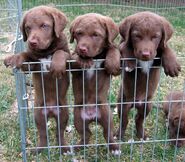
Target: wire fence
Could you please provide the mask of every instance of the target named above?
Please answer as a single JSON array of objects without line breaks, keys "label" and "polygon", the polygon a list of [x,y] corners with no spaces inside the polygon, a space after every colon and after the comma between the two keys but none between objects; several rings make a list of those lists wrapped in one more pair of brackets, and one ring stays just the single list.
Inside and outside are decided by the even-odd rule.
[{"label": "wire fence", "polygon": [[[152,103],[153,107],[147,118],[144,118],[144,128],[148,134],[148,139],[137,139],[135,131],[135,119],[137,111],[134,107],[129,114],[129,122],[125,134],[124,140],[116,139],[115,141],[122,153],[114,157],[108,148],[112,143],[105,141],[102,129],[98,123],[98,118],[95,116],[95,121],[90,127],[92,132],[92,136],[88,144],[78,145],[80,137],[75,128],[74,123],[74,116],[73,112],[75,108],[80,107],[84,109],[89,106],[96,105],[96,110],[106,105],[110,109],[108,127],[110,129],[111,114],[113,114],[113,120],[115,127],[114,131],[119,128],[122,120],[119,120],[117,106],[121,104],[130,104],[130,102],[118,102],[117,99],[120,84],[124,77],[123,72],[117,77],[109,76],[109,89],[106,103],[99,103],[98,100],[90,105],[86,103],[75,105],[72,87],[72,73],[85,73],[88,69],[70,69],[72,61],[69,61],[69,68],[66,73],[69,75],[70,85],[67,94],[68,105],[52,105],[48,106],[45,100],[42,106],[34,106],[35,92],[33,85],[33,80],[32,75],[36,74],[40,75],[42,82],[40,87],[44,87],[45,81],[44,77],[49,72],[44,70],[34,71],[29,70],[25,72],[14,69],[16,84],[16,90],[19,113],[19,120],[21,136],[21,149],[23,161],[185,161],[184,147],[177,147],[179,141],[184,141],[185,136],[181,136],[180,127],[184,121],[183,120],[184,98],[170,100],[170,106],[175,102],[181,103],[181,114],[176,133],[173,138],[169,136],[170,114],[165,119],[165,114],[162,109],[162,103],[169,103],[165,98],[168,93],[174,91],[181,91],[185,92],[184,87],[184,58],[185,49],[178,44],[185,40],[181,34],[181,30],[185,24],[183,20],[185,15],[185,0],[163,0],[159,1],[155,0],[127,0],[123,1],[115,0],[103,0],[99,1],[95,0],[86,1],[86,0],[71,1],[63,0],[64,1],[54,0],[50,1],[44,0],[31,1],[11,0],[6,1],[2,0],[0,3],[1,18],[0,19],[0,54],[5,54],[18,53],[24,51],[24,45],[19,28],[20,21],[22,17],[22,13],[36,5],[51,4],[62,10],[67,16],[70,22],[78,15],[90,12],[95,12],[110,16],[119,24],[123,18],[138,11],[150,10],[166,17],[171,21],[175,29],[175,35],[170,44],[175,51],[182,66],[182,72],[178,78],[171,78],[165,76],[161,67],[152,67],[155,68],[160,68],[160,78],[156,93],[152,101],[145,101],[143,104]],[[58,121],[48,119],[46,113],[44,116],[44,124],[46,128],[46,137],[47,145],[43,147],[38,147],[39,136],[34,115],[35,111],[40,110],[48,111],[56,108],[56,114]],[[65,139],[67,144],[64,146],[56,143],[61,140],[60,134],[56,139],[56,131],[60,132],[60,118],[64,116],[59,113],[63,108],[69,111],[68,125],[65,131]],[[104,71],[104,68],[95,68],[96,80],[95,89],[98,97],[99,90],[97,90],[98,84],[99,72]],[[69,155],[63,155],[62,150],[68,147],[73,150],[73,154]],[[56,89],[56,100],[60,99],[58,85],[60,81],[56,79],[55,85]],[[86,84],[84,75],[82,75],[83,84],[81,88],[85,90]],[[29,67],[33,64],[40,64],[40,62],[30,62],[25,64]],[[135,105],[140,104],[140,101],[130,101]],[[65,30],[69,38],[69,26]],[[46,149],[42,153],[38,153],[40,148]],[[80,151],[75,150],[78,146],[82,146]],[[69,47],[73,52],[73,44]],[[47,94],[43,91],[43,99]],[[173,142],[175,147],[171,146]]]},{"label": "wire fence", "polygon": [[[121,104],[128,104],[133,103],[133,105],[141,104],[140,101],[135,100],[128,102],[122,101],[118,102],[116,97],[119,90],[119,86],[124,77],[122,74],[114,79],[111,75],[109,78],[110,85],[106,103],[99,103],[97,99],[94,103],[89,104],[85,102],[82,104],[75,105],[71,81],[67,96],[68,100],[68,105],[51,105],[47,106],[47,101],[44,101],[43,106],[38,106],[34,105],[34,98],[35,94],[31,79],[33,74],[37,74],[41,76],[42,84],[43,88],[47,84],[45,77],[49,71],[37,70],[39,71],[25,71],[26,75],[25,82],[23,85],[23,95],[19,97],[26,102],[26,106],[19,106],[19,112],[27,112],[21,117],[26,118],[20,122],[24,122],[24,127],[20,127],[22,132],[26,129],[25,133],[22,137],[23,145],[23,156],[25,161],[29,161],[33,160],[38,161],[69,161],[73,160],[96,161],[173,161],[183,161],[185,156],[183,147],[179,149],[177,141],[182,141],[185,139],[179,130],[172,139],[169,137],[171,120],[170,113],[166,117],[163,111],[162,104],[167,103],[169,111],[173,111],[170,105],[177,103],[181,103],[179,108],[183,114],[184,105],[184,100],[182,97],[168,100],[165,97],[169,92],[178,91],[178,90],[184,92],[184,80],[164,77],[163,71],[160,66],[152,67],[153,68],[160,69],[160,76],[161,78],[154,98],[150,101],[143,101],[143,104],[152,103],[154,107],[148,117],[144,116],[144,128],[148,135],[148,138],[144,139],[138,139],[135,132],[135,119],[137,112],[135,107],[129,114],[129,123],[126,130],[124,140],[117,139],[114,144],[118,144],[122,153],[116,156],[112,155],[110,150],[108,148],[113,143],[106,142],[103,135],[102,129],[99,125],[99,120],[98,115],[94,118],[94,122],[90,127],[92,134],[90,142],[86,144],[78,144],[80,137],[74,126],[74,110],[77,108],[85,109],[95,104],[96,106],[97,115],[99,110],[103,108],[103,106],[108,105],[107,109],[111,110],[108,116],[111,122],[111,114],[113,114],[115,129],[118,129],[122,121],[118,116],[117,107]],[[44,122],[46,129],[47,145],[42,147],[38,147],[39,135],[34,115],[34,112],[44,111],[47,112],[51,110],[53,111],[57,109],[57,118],[62,118],[59,112],[63,109],[67,109],[69,112],[69,121],[65,133],[65,140],[67,141],[67,145],[60,145],[56,142],[61,140],[59,135],[59,140],[56,139],[56,130],[60,131],[55,121],[50,119],[45,116]],[[96,82],[96,86],[94,88],[98,97],[100,92],[98,89],[99,83],[100,71],[104,71],[104,68],[92,69],[96,74],[94,82]],[[88,69],[73,69],[70,68],[66,70],[70,79],[76,73],[85,74]],[[61,150],[68,147],[73,150],[73,154],[67,155],[63,155]],[[83,82],[80,88],[86,90],[87,86],[87,82],[83,74]],[[55,92],[59,92],[59,80],[56,80],[55,86],[57,90]],[[183,123],[183,116],[181,121],[180,119],[178,129],[181,130],[180,124],[181,126]],[[29,66],[33,64],[41,64],[34,62],[24,63]],[[44,147],[45,152],[41,154],[38,151]],[[17,77],[24,72],[18,71],[16,73]],[[43,90],[43,99],[48,97]],[[83,120],[85,126],[89,124],[86,120]],[[80,151],[76,151],[76,147],[81,147]],[[111,128],[110,123],[106,126],[110,129]],[[69,65],[73,63],[73,61],[69,61]],[[142,67],[137,67],[138,71]],[[184,66],[182,66],[182,70],[184,71]],[[179,80],[178,86],[176,80]],[[57,93],[55,98],[59,97]],[[86,136],[86,130],[83,135]],[[99,60],[95,60],[96,64]]]}]

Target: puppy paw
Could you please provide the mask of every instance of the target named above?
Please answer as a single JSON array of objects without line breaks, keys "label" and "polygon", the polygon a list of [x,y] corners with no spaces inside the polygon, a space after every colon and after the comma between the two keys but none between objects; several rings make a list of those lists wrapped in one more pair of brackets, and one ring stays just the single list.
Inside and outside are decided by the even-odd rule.
[{"label": "puppy paw", "polygon": [[57,51],[53,54],[50,67],[48,69],[54,78],[61,78],[63,74],[64,75],[66,72],[66,67],[67,63],[66,63],[69,58],[69,53],[66,52],[62,50],[59,50]]},{"label": "puppy paw", "polygon": [[124,67],[123,65],[125,72],[131,72],[135,70],[136,66],[136,61],[134,60],[125,60],[124,63]]},{"label": "puppy paw", "polygon": [[[109,148],[110,152],[114,155],[116,155],[116,156],[121,154],[121,151],[118,144],[109,144]],[[114,139],[112,142],[113,143],[115,143]]]},{"label": "puppy paw", "polygon": [[127,72],[131,72],[135,69],[133,68],[131,68],[127,66],[126,68],[125,66],[125,71]]},{"label": "puppy paw", "polygon": [[63,155],[67,156],[70,155],[74,155],[74,152],[72,147],[68,148],[66,148],[63,153]]},{"label": "puppy paw", "polygon": [[164,71],[167,76],[169,75],[171,77],[177,77],[178,76],[180,71],[181,71],[181,67],[179,63],[176,61],[172,62],[167,62],[169,63],[163,62]]},{"label": "puppy paw", "polygon": [[117,156],[121,155],[121,150],[117,149],[119,150],[113,150],[111,151],[112,155]]},{"label": "puppy paw", "polygon": [[[174,147],[178,147],[179,148],[184,146],[185,145],[185,141],[183,140],[174,140],[176,141],[171,141],[171,143]],[[173,139],[177,138],[175,137],[171,138]]]},{"label": "puppy paw", "polygon": [[120,68],[120,57],[121,57],[120,53],[118,49],[114,47],[110,48],[107,52],[107,53],[104,65],[105,65],[105,68],[108,74],[117,75],[119,75],[121,71]]},{"label": "puppy paw", "polygon": [[22,65],[24,61],[24,57],[23,59],[22,55],[17,54],[17,55],[10,56],[6,58],[5,57],[4,64],[7,68],[8,67],[11,66],[9,67],[16,68],[20,68]]},{"label": "puppy paw", "polygon": [[106,59],[105,62],[104,66],[105,64],[105,68],[108,74],[117,75],[119,75],[121,71],[120,68],[120,63],[118,61],[114,60]]},{"label": "puppy paw", "polygon": [[164,52],[162,56],[162,65],[164,69],[165,74],[168,76],[168,75],[172,77],[174,77],[178,76],[179,72],[181,71],[181,67],[177,60],[176,56],[173,52],[169,47],[168,47],[164,49]]},{"label": "puppy paw", "polygon": [[65,61],[63,62],[58,63],[60,62],[53,62],[52,60],[50,67],[48,69],[54,78],[57,78],[55,77],[60,78],[61,78],[62,75],[66,73],[66,62]]},{"label": "puppy paw", "polygon": [[132,138],[128,140],[128,143],[134,143],[134,138],[133,140]]}]

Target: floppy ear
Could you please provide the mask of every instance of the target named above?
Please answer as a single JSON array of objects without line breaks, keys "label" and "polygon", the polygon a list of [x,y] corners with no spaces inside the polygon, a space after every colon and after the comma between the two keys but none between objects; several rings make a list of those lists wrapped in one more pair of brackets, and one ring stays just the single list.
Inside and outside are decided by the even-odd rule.
[{"label": "floppy ear", "polygon": [[79,16],[73,20],[70,26],[70,32],[71,36],[70,39],[70,43],[73,43],[74,41],[74,37],[75,31],[77,24],[80,24],[78,23],[82,20],[82,16]]},{"label": "floppy ear", "polygon": [[27,41],[27,35],[25,29],[25,24],[27,17],[26,13],[25,16],[24,16],[20,25],[20,29],[22,33],[23,37],[23,40],[24,42]]},{"label": "floppy ear", "polygon": [[162,29],[162,35],[161,46],[164,48],[166,48],[167,44],[167,42],[171,37],[173,33],[173,28],[171,24],[163,17],[161,17]]},{"label": "floppy ear", "polygon": [[64,29],[65,28],[67,23],[67,19],[65,15],[63,14],[65,13],[63,13],[58,10],[54,8],[53,8],[51,12],[52,18],[53,16],[54,24],[54,31],[57,38],[59,38],[60,34]]},{"label": "floppy ear", "polygon": [[131,18],[127,17],[129,18],[124,19],[121,23],[119,27],[119,31],[121,36],[122,36],[123,42],[125,42],[125,44],[127,44],[129,40],[129,35],[132,21]]},{"label": "floppy ear", "polygon": [[105,24],[108,35],[108,41],[110,45],[112,45],[114,40],[117,36],[119,32],[119,31],[118,27],[110,17],[104,17],[105,21]]},{"label": "floppy ear", "polygon": [[178,115],[175,115],[173,118],[173,124],[174,126],[178,126],[179,124],[179,119],[180,119]]},{"label": "floppy ear", "polygon": [[70,32],[71,36],[70,39],[70,43],[73,43],[74,41],[74,30],[76,22],[76,20],[75,20],[71,23],[70,28]]}]

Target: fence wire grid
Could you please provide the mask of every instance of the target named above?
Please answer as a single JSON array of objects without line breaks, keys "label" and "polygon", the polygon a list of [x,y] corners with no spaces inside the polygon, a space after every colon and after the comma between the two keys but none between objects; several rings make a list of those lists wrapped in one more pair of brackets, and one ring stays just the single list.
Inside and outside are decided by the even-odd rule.
[{"label": "fence wire grid", "polygon": [[[178,125],[177,132],[173,138],[169,136],[170,115],[166,116],[162,109],[162,104],[169,102],[164,97],[171,92],[176,91],[182,91],[185,95],[185,56],[184,58],[185,51],[184,42],[185,28],[184,30],[185,23],[184,19],[185,15],[185,1],[183,0],[127,0],[122,1],[118,0],[79,0],[73,1],[61,0],[35,0],[30,1],[24,0],[0,0],[0,56],[1,60],[6,56],[13,53],[16,54],[25,50],[24,45],[20,31],[19,26],[23,13],[27,10],[37,5],[50,4],[54,5],[65,13],[70,23],[77,15],[84,14],[90,12],[95,12],[112,17],[118,25],[124,17],[140,11],[144,11],[148,10],[159,14],[166,17],[172,23],[175,32],[169,44],[175,52],[182,69],[180,75],[176,78],[166,77],[161,67],[151,67],[160,69],[160,80],[154,98],[150,101],[145,101],[144,104],[151,103],[153,104],[152,110],[147,117],[144,117],[144,128],[148,136],[148,139],[140,139],[136,138],[135,119],[137,111],[134,107],[129,114],[129,122],[125,133],[124,140],[115,139],[115,143],[119,145],[119,149],[121,150],[121,154],[114,156],[109,149],[110,143],[105,141],[103,134],[103,130],[98,121],[97,116],[90,126],[92,133],[89,144],[78,145],[80,137],[74,126],[74,116],[73,112],[75,108],[80,106],[84,108],[90,106],[85,102],[81,105],[75,105],[72,87],[72,73],[79,72],[85,73],[88,69],[71,69],[70,66],[74,61],[68,61],[69,67],[66,71],[70,79],[70,85],[67,92],[67,105],[58,106],[58,105],[39,107],[34,106],[34,91],[32,74],[36,73],[41,74],[42,81],[41,85],[44,86],[44,76],[49,71],[33,71],[29,70],[24,72],[16,69],[12,70],[15,76],[18,114],[19,122],[17,123],[20,127],[20,142],[21,148],[14,158],[2,158],[11,161],[43,161],[109,161],[185,161],[185,147],[178,147],[178,141],[185,141],[185,136],[181,137],[180,132],[180,126],[184,122],[183,115],[185,96],[177,100],[170,99],[169,110],[173,104],[177,103],[181,104],[181,113]],[[44,121],[46,129],[47,145],[43,152],[39,153],[38,140],[39,138],[34,116],[34,111],[39,110],[49,110],[50,108],[57,109],[57,118],[60,119],[59,111],[63,109],[68,109],[69,115],[68,124],[64,134],[66,142],[65,146],[57,144],[57,140],[61,141],[60,136],[56,139],[56,131],[60,132],[59,128],[60,122],[45,116]],[[124,67],[121,67],[122,73],[116,77],[110,75],[109,81],[110,83],[107,98],[107,103],[99,103],[96,99],[96,111],[103,105],[108,105],[111,111],[109,113],[109,122],[111,119],[112,114],[114,126],[114,132],[118,129],[121,122],[118,117],[117,106],[120,104],[128,104],[117,101],[120,85],[124,77],[123,73]],[[95,88],[98,96],[98,84],[99,72],[106,70],[103,68],[90,69],[96,73],[96,84]],[[69,155],[63,155],[61,149],[69,147],[74,151]],[[56,100],[58,100],[58,88],[59,80],[56,78]],[[69,30],[69,22],[64,32],[70,37]],[[42,64],[39,62],[23,63],[29,67],[32,64]],[[82,76],[83,83],[81,88],[85,89],[84,75]],[[75,151],[76,146],[81,146],[81,151]],[[69,44],[71,51],[75,50],[73,44]],[[139,101],[131,101],[137,105]],[[119,45],[120,37],[116,41]],[[43,90],[43,99],[46,93]],[[110,122],[107,126],[110,130]],[[126,60],[122,58],[122,63]],[[96,63],[101,60],[95,60]],[[45,101],[42,105],[46,105]]]}]

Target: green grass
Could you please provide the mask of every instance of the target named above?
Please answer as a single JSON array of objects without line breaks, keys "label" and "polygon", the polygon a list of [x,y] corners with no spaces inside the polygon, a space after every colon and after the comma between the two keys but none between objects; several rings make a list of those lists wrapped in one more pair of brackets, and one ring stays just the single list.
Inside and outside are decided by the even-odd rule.
[{"label": "green grass", "polygon": [[2,61],[0,61],[0,75],[1,73],[0,78],[1,82],[0,83],[0,112],[3,112],[8,110],[12,104],[15,98],[15,90],[14,77],[10,69],[6,69],[4,65],[3,66]]},{"label": "green grass", "polygon": [[[117,158],[107,154],[108,151],[106,146],[90,147],[83,151],[77,152],[73,157],[62,157],[64,161],[71,161],[74,159],[83,160],[85,155],[87,161],[119,161],[129,161],[132,147],[132,161],[140,161],[142,157],[143,161],[151,161],[153,156],[153,161],[172,161],[175,156],[175,160],[180,162],[183,159],[185,148],[176,149],[168,144],[170,143],[158,142],[152,142],[154,138],[158,140],[163,139],[163,140],[168,139],[168,133],[165,124],[164,115],[161,110],[156,108],[157,102],[163,100],[165,95],[171,90],[182,90],[184,85],[184,80],[185,68],[183,67],[180,76],[177,78],[166,77],[161,71],[161,79],[154,100],[155,105],[152,111],[147,118],[145,127],[151,142],[141,144],[142,143],[132,144],[126,143],[129,139],[133,138],[135,142],[140,142],[135,135],[135,129],[134,118],[136,111],[132,110],[129,115],[130,119],[128,127],[126,131],[125,142],[121,145],[122,155]],[[19,119],[17,111],[16,112],[12,105],[15,99],[15,85],[11,70],[4,67],[1,60],[0,65],[0,120],[0,157],[1,161],[21,161],[22,157],[21,150],[21,141],[20,136]],[[70,22],[78,15],[87,13],[88,12],[97,12],[112,17],[118,25],[122,19],[126,16],[136,12],[139,9],[125,8],[127,7],[97,6],[92,7],[86,6],[81,7],[58,7],[65,12]],[[185,48],[184,44],[185,40],[185,23],[184,18],[185,14],[184,10],[175,9],[173,10],[157,10],[158,13],[167,17],[173,25],[175,30],[173,37],[170,41],[170,45],[176,52],[178,56],[184,56],[185,52]],[[31,109],[27,115],[27,135],[26,139],[27,143],[27,157],[28,161],[48,161],[48,154],[47,150],[35,157],[28,149],[36,146],[36,142],[37,130],[34,125],[33,120],[33,114]],[[102,130],[100,126],[96,127],[95,123],[90,126],[93,133],[90,144],[100,143],[98,144],[105,143],[104,139],[102,135]],[[120,77],[113,78],[111,88],[108,99],[112,103],[116,103],[120,81]],[[79,134],[74,130],[70,133],[65,134],[68,144],[74,145],[79,139]],[[55,125],[53,119],[49,125],[50,145],[56,145],[55,134]],[[51,149],[51,161],[59,161],[60,156],[58,149]],[[23,5],[26,10],[28,2],[30,7],[32,7],[37,4],[41,3],[41,1],[33,1],[36,3],[31,3],[27,1],[24,1]],[[118,128],[118,118],[116,114],[114,117],[115,129]],[[70,119],[69,123],[73,125],[73,119],[72,108],[70,114]],[[70,23],[65,30],[69,39],[69,27]],[[185,58],[179,60],[184,67]],[[70,49],[74,50],[74,44],[70,44]],[[117,42],[118,44],[120,38],[118,36]],[[4,37],[1,41],[4,43]],[[177,150],[177,156],[174,155]],[[96,139],[96,131],[97,133],[97,142]],[[51,1],[45,1],[46,3]],[[6,30],[6,25],[4,25],[4,26]]]},{"label": "green grass", "polygon": [[15,100],[15,90],[14,77],[11,72],[13,70],[9,69],[6,69],[4,65],[2,63],[2,59],[0,62],[0,81],[1,79],[0,86],[0,131],[0,157],[1,161],[5,160],[6,159],[7,161],[7,157],[15,159],[14,155],[16,155],[15,152],[19,152],[20,150],[20,143],[19,130],[19,125],[17,121],[17,114],[14,113],[11,106]]}]

